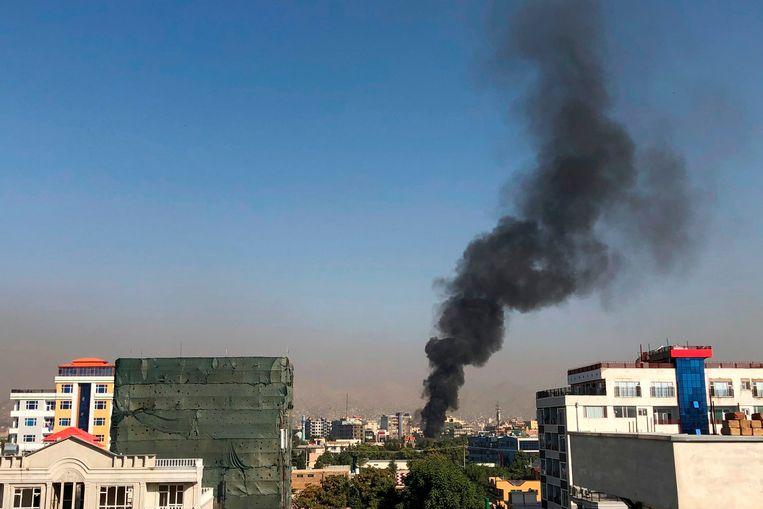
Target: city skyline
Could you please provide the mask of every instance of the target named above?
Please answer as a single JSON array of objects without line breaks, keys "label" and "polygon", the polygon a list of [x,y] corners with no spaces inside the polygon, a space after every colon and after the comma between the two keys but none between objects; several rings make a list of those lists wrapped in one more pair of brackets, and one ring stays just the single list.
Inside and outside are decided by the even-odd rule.
[{"label": "city skyline", "polygon": [[[528,142],[511,109],[511,98],[500,97],[479,70],[486,61],[487,25],[499,15],[481,6],[435,8],[434,4],[297,8],[287,5],[250,6],[234,2],[225,12],[198,6],[68,6],[66,11],[32,5],[7,6],[0,22],[4,35],[0,64],[13,79],[0,82],[3,159],[0,163],[0,281],[0,390],[43,383],[51,366],[78,356],[135,356],[289,354],[298,375],[295,400],[324,398],[342,407],[349,380],[360,404],[382,397],[416,406],[427,367],[422,348],[430,336],[439,292],[433,281],[451,274],[464,246],[478,233],[490,229],[504,208],[497,191],[529,162]],[[470,370],[462,400],[463,411],[490,410],[496,398],[475,401],[481,393],[500,387],[531,408],[535,388],[562,385],[559,373],[570,364],[587,364],[594,349],[603,359],[632,359],[635,344],[685,341],[713,344],[720,359],[763,358],[755,326],[763,292],[755,254],[761,251],[763,227],[757,219],[761,153],[753,134],[761,132],[760,69],[761,35],[754,29],[763,12],[754,4],[684,6],[647,2],[640,8],[623,4],[604,6],[613,53],[626,56],[613,64],[616,113],[643,141],[668,136],[683,151],[708,203],[706,239],[694,265],[683,275],[628,282],[603,304],[599,299],[575,300],[560,308],[519,316],[512,321],[506,346],[481,370]]]}]

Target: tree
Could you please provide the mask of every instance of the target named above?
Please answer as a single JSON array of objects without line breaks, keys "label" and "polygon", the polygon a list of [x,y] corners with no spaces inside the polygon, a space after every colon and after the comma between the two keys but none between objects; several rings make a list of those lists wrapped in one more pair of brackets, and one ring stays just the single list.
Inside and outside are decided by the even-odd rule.
[{"label": "tree", "polygon": [[404,481],[406,487],[404,495],[405,508],[413,509],[479,509],[483,506],[474,485],[458,465],[445,456],[433,454],[419,460],[413,461],[410,466],[410,470]]},{"label": "tree", "polygon": [[320,484],[307,487],[294,498],[294,505],[300,509],[343,509],[347,507],[354,509],[394,509],[400,501],[400,497],[395,487],[395,479],[387,469],[363,469],[351,480],[343,476],[327,476]]},{"label": "tree", "polygon": [[510,479],[519,480],[529,480],[534,479],[534,473],[532,467],[534,456],[528,454],[522,451],[517,451],[515,455],[512,463],[508,468],[508,474]]}]

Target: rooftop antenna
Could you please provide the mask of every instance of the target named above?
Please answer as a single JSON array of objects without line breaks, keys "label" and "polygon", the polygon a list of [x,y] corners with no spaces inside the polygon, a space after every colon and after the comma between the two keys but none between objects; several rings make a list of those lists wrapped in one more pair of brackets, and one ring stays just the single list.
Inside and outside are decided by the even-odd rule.
[{"label": "rooftop antenna", "polygon": [[180,345],[180,357],[183,357],[183,344],[181,340]]},{"label": "rooftop antenna", "polygon": [[346,406],[345,419],[348,419],[349,417],[349,409],[348,411],[349,403],[349,393],[347,393],[346,396]]}]

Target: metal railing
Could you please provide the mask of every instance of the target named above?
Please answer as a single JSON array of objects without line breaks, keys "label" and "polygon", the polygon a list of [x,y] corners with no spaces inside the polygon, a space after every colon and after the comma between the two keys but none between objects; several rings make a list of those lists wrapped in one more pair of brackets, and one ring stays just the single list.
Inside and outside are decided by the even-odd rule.
[{"label": "metal railing", "polygon": [[587,385],[575,385],[564,387],[544,390],[536,392],[536,399],[572,395],[597,395],[606,396],[606,388],[602,385],[593,386]]},{"label": "metal railing", "polygon": [[12,388],[10,391],[11,394],[28,393],[39,394],[46,393],[55,394],[55,389],[30,389],[16,388]]}]

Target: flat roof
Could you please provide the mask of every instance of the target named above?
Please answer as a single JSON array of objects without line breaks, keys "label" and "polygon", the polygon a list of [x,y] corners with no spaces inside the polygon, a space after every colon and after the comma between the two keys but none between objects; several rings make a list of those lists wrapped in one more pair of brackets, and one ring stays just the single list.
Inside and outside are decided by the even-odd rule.
[{"label": "flat roof", "polygon": [[742,442],[763,442],[763,437],[757,436],[738,436],[716,435],[669,434],[651,433],[622,433],[600,432],[591,432],[569,431],[569,435],[624,439],[653,440],[675,442],[700,442],[704,443],[711,442],[729,443]]}]

